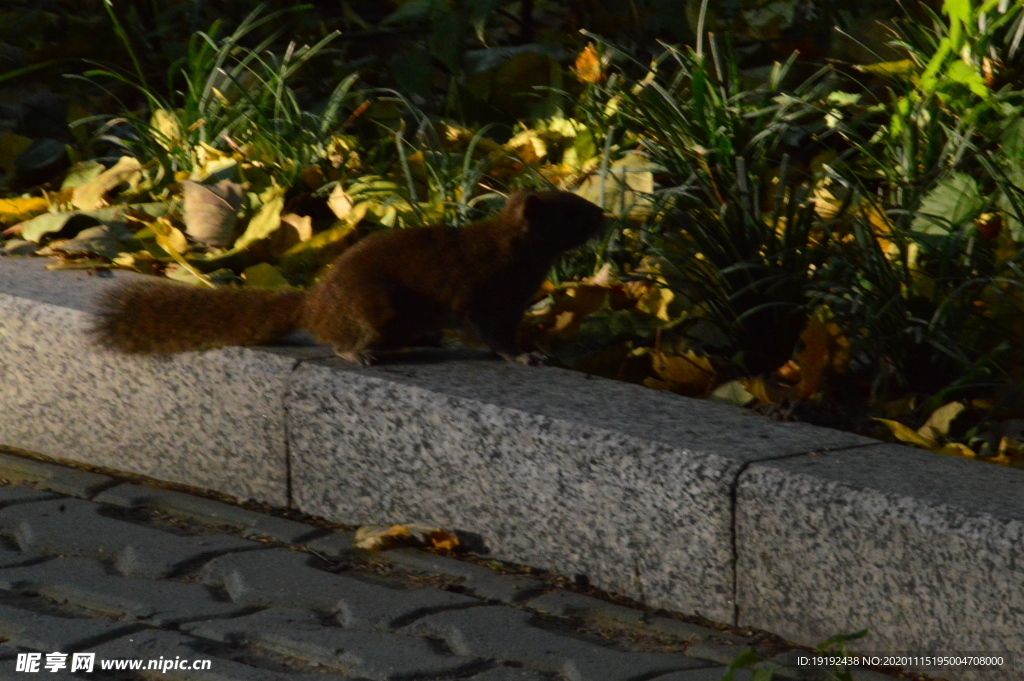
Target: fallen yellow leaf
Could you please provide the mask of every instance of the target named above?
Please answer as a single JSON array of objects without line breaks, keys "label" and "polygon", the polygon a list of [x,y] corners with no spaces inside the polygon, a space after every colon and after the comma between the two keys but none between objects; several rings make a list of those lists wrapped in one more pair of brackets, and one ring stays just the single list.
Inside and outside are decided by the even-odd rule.
[{"label": "fallen yellow leaf", "polygon": [[75,187],[72,193],[72,205],[81,210],[88,211],[97,209],[106,205],[105,197],[109,192],[123,184],[136,184],[141,177],[142,171],[141,163],[136,158],[128,156],[122,156],[116,164],[93,179]]},{"label": "fallen yellow leaf", "polygon": [[344,220],[349,217],[354,205],[352,200],[339,182],[332,191],[327,201],[329,208],[339,220]]},{"label": "fallen yellow leaf", "polygon": [[0,200],[0,225],[14,225],[47,211],[50,205],[46,198],[39,197],[24,197]]},{"label": "fallen yellow leaf", "polygon": [[965,458],[974,459],[976,458],[976,453],[971,449],[965,445],[960,443],[949,443],[935,450],[937,453]]},{"label": "fallen yellow leaf", "polygon": [[901,441],[934,451],[941,449],[940,445],[936,441],[921,435],[916,431],[905,425],[897,421],[886,419],[872,417],[873,419],[882,423],[886,426],[895,437]]},{"label": "fallen yellow leaf", "polygon": [[455,534],[439,528],[415,524],[406,525],[374,526],[364,526],[357,529],[353,543],[355,547],[370,550],[384,550],[401,546],[429,546],[433,548],[452,551],[460,545],[459,539]]},{"label": "fallen yellow leaf", "polygon": [[951,423],[967,408],[962,402],[954,401],[936,409],[928,418],[924,425],[917,431],[921,436],[933,440],[938,440],[942,437],[948,436]]},{"label": "fallen yellow leaf", "polygon": [[659,377],[673,385],[673,390],[687,394],[696,395],[702,394],[711,389],[715,381],[716,373],[708,357],[704,356],[699,356],[692,350],[688,350],[682,355],[667,355],[659,351],[654,353],[652,359],[652,366]]},{"label": "fallen yellow leaf", "polygon": [[759,405],[765,406],[774,404],[775,400],[769,395],[767,385],[763,377],[757,376],[744,379],[740,379],[741,385],[745,388],[748,393],[752,395]]}]

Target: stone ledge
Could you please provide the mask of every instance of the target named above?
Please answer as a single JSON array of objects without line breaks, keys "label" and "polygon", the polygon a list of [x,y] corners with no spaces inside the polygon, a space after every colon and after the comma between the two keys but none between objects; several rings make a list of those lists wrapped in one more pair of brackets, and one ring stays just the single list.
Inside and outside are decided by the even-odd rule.
[{"label": "stone ledge", "polygon": [[823,640],[834,633],[869,629],[869,635],[849,645],[854,651],[964,654],[1015,653],[1016,672],[931,670],[925,673],[949,679],[1021,679],[1024,668],[1024,496],[1024,472],[893,445],[878,445],[853,451],[752,464],[741,476],[737,496],[737,573],[740,625],[765,628],[793,641]]},{"label": "stone ledge", "polygon": [[[427,521],[478,535],[496,557],[590,579],[595,585],[662,608],[763,627],[810,645],[867,623],[891,651],[963,651],[986,641],[1004,642],[1020,655],[1024,608],[1008,585],[1024,583],[1020,500],[1024,471],[1000,470],[811,426],[773,422],[732,408],[558,370],[511,366],[489,361],[441,361],[429,354],[365,370],[344,365],[317,348],[230,349],[161,359],[120,357],[94,349],[82,333],[90,323],[90,300],[125,274],[91,277],[79,272],[44,272],[40,261],[0,257],[0,443],[58,458],[113,468],[297,508],[341,523]],[[816,600],[827,589],[830,601],[867,605],[832,609]],[[926,597],[933,607],[914,609]]]},{"label": "stone ledge", "polygon": [[734,408],[560,370],[530,368],[480,360],[388,365],[366,369],[351,368],[336,360],[317,360],[301,363],[293,374],[288,402],[292,485],[295,504],[304,511],[346,523],[417,520],[478,534],[496,557],[569,575],[584,575],[595,585],[659,607],[700,613],[718,621],[733,619],[733,492],[737,475],[751,461],[874,444],[874,440],[803,424],[777,423]]},{"label": "stone ledge", "polygon": [[0,428],[0,443],[53,457],[138,473],[160,479],[220,490],[236,496],[285,505],[289,502],[283,400],[296,360],[287,356],[234,348],[165,358],[137,358],[129,361],[94,347],[85,333],[94,318],[88,313],[89,301],[121,277],[90,276],[82,272],[45,272],[43,260],[0,257]]}]

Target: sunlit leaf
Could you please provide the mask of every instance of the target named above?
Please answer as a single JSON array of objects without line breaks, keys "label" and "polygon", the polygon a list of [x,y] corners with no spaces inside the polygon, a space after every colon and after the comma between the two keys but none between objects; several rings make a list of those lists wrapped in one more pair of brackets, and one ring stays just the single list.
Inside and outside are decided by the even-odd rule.
[{"label": "sunlit leaf", "polygon": [[156,239],[157,244],[184,270],[201,283],[212,288],[216,286],[208,275],[203,274],[184,258],[183,253],[188,250],[188,243],[184,234],[171,224],[170,220],[165,217],[161,217],[148,225]]},{"label": "sunlit leaf", "polygon": [[280,265],[282,269],[288,272],[313,270],[328,263],[338,256],[356,239],[356,226],[352,223],[338,221],[332,228],[316,234],[308,240],[295,245],[281,256]]},{"label": "sunlit leaf", "polygon": [[245,269],[242,274],[246,287],[272,289],[289,288],[290,284],[280,271],[279,269],[268,263],[259,263]]},{"label": "sunlit leaf", "polygon": [[242,250],[253,243],[267,237],[281,226],[281,213],[284,207],[284,190],[274,184],[261,195],[262,205],[258,212],[250,220],[245,231],[236,241],[233,246],[233,250],[238,251]]},{"label": "sunlit leaf", "polygon": [[354,205],[351,197],[345,191],[340,183],[335,186],[328,198],[327,202],[330,209],[339,220],[345,220],[351,213]]},{"label": "sunlit leaf", "polygon": [[603,78],[601,59],[594,44],[590,43],[579,54],[576,59],[572,72],[575,77],[582,82],[593,83],[599,83]]},{"label": "sunlit leaf", "polygon": [[14,225],[47,211],[50,205],[48,199],[41,197],[23,197],[8,199],[0,199],[0,225]]},{"label": "sunlit leaf", "polygon": [[[200,143],[195,151],[196,163],[188,179],[198,182],[214,183],[224,180],[236,180],[238,161],[230,154],[219,150],[205,143]],[[252,177],[246,179],[255,184]]]},{"label": "sunlit leaf", "polygon": [[122,185],[137,182],[141,177],[142,166],[138,159],[128,156],[122,156],[114,166],[104,171],[94,178],[75,187],[72,194],[72,204],[77,208],[87,211],[106,206],[106,198],[108,193]]},{"label": "sunlit leaf", "polygon": [[44,235],[60,232],[67,225],[68,221],[75,217],[79,213],[71,212],[65,213],[45,213],[19,225],[20,229],[19,232],[22,238],[28,241],[38,243]]},{"label": "sunlit leaf", "polygon": [[106,166],[97,161],[85,161],[75,165],[68,173],[61,185],[61,190],[73,189],[93,180],[106,171]]},{"label": "sunlit leaf", "polygon": [[165,109],[155,109],[150,120],[150,126],[156,134],[156,141],[167,150],[171,150],[180,144],[182,133],[180,122],[175,112],[169,111]]},{"label": "sunlit leaf", "polygon": [[756,400],[755,396],[748,391],[744,385],[743,381],[735,380],[723,384],[717,387],[711,394],[710,399],[742,407],[748,406],[752,402]]},{"label": "sunlit leaf", "polygon": [[675,391],[691,395],[698,395],[703,394],[710,390],[715,381],[716,373],[708,357],[704,356],[699,356],[692,350],[688,350],[682,355],[675,355],[665,354],[659,351],[654,352],[652,358],[652,367],[659,377],[672,385]]},{"label": "sunlit leaf", "polygon": [[528,129],[518,133],[509,140],[505,145],[507,149],[517,156],[524,163],[531,165],[535,165],[541,162],[547,155],[547,146],[536,130]]},{"label": "sunlit leaf", "polygon": [[648,286],[645,294],[636,302],[636,309],[665,321],[670,321],[669,307],[675,299],[675,293],[669,288],[658,286]]},{"label": "sunlit leaf", "polygon": [[602,207],[609,212],[619,216],[642,217],[649,212],[652,204],[654,188],[654,172],[659,170],[658,166],[639,153],[632,152],[609,165],[608,173],[594,172],[575,190],[578,195]]},{"label": "sunlit leaf", "polygon": [[940,448],[939,444],[934,440],[922,436],[916,431],[897,421],[879,418],[873,418],[885,425],[895,437],[903,442],[934,451]]},{"label": "sunlit leaf", "polygon": [[952,63],[946,72],[945,77],[950,81],[966,86],[976,95],[980,97],[985,98],[991,94],[983,76],[977,66],[969,65],[960,59]]},{"label": "sunlit leaf", "polygon": [[288,226],[295,235],[295,243],[300,243],[308,240],[313,237],[312,216],[304,216],[293,213],[289,213],[281,216],[282,227]]},{"label": "sunlit leaf", "polygon": [[938,453],[950,456],[956,456],[964,458],[973,459],[977,458],[977,454],[969,447],[961,443],[952,442],[932,450]]},{"label": "sunlit leaf", "polygon": [[740,379],[740,383],[746,390],[756,400],[758,404],[765,406],[775,404],[776,400],[770,395],[767,384],[762,376],[757,376]]},{"label": "sunlit leaf", "polygon": [[966,408],[965,404],[958,401],[954,401],[940,407],[933,412],[922,427],[917,430],[918,434],[927,439],[938,441],[940,439],[949,435],[949,430],[952,423]]},{"label": "sunlit leaf", "polygon": [[921,202],[918,213],[911,227],[917,233],[944,235],[961,227],[978,214],[984,204],[977,182],[973,177],[964,173],[954,173],[936,184]]},{"label": "sunlit leaf", "polygon": [[311,216],[303,216],[293,213],[281,215],[281,223],[279,228],[270,234],[267,240],[269,251],[272,257],[279,258],[290,251],[296,246],[311,239],[313,235]]},{"label": "sunlit leaf", "polygon": [[173,226],[168,218],[161,218],[150,224],[159,245],[172,255],[186,253],[189,249],[188,242],[184,234],[177,228]]},{"label": "sunlit leaf", "polygon": [[918,68],[915,62],[911,59],[905,59],[896,61],[882,62],[866,65],[859,65],[855,67],[858,71],[885,76],[906,76],[911,75],[917,72]]}]

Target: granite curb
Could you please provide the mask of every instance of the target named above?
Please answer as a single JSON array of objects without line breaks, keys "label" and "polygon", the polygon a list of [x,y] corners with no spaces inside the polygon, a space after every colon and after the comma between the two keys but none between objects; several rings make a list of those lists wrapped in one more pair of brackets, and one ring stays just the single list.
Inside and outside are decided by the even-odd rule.
[{"label": "granite curb", "polygon": [[[36,259],[2,258],[0,273],[0,443],[60,459],[126,471],[283,506],[347,524],[423,521],[462,531],[497,558],[562,573],[655,607],[778,631],[805,645],[867,627],[871,634],[850,644],[854,650],[896,652],[1011,652],[1019,658],[1009,680],[1024,674],[1024,560],[1024,471],[989,467],[808,425],[769,421],[736,409],[568,372],[420,354],[374,368],[352,369],[315,347],[236,348],[164,358],[124,358],[96,350],[87,340],[92,301],[104,289],[129,275],[89,276],[79,272],[47,273]],[[228,513],[221,521],[258,540],[293,541],[302,529]],[[105,480],[90,477],[58,490],[134,508],[155,504],[123,489],[115,499]],[[469,592],[500,602],[521,602],[530,592],[482,583]],[[951,679],[1002,678],[997,673],[949,672]],[[9,475],[25,481],[42,480],[42,474],[29,468]]]}]

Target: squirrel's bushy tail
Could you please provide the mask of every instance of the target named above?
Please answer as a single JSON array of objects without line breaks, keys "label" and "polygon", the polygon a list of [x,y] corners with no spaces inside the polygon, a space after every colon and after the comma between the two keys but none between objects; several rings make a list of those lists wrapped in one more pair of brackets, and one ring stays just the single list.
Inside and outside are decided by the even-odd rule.
[{"label": "squirrel's bushy tail", "polygon": [[93,334],[99,344],[121,352],[144,354],[166,354],[194,350],[203,350],[226,346],[265,344],[296,329],[300,318],[304,293],[300,291],[251,289],[229,287],[212,289],[158,282],[137,282],[115,288],[101,298],[98,312],[100,320],[93,329]]}]

